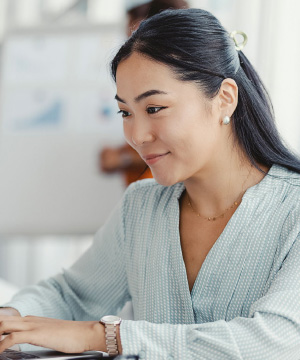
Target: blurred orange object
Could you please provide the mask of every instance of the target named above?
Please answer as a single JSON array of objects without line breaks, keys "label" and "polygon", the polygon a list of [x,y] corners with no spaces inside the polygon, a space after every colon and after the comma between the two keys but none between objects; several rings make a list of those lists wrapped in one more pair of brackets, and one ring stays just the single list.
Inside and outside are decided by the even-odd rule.
[{"label": "blurred orange object", "polygon": [[109,173],[120,172],[124,175],[124,179],[127,186],[131,183],[135,181],[147,178],[153,178],[150,170],[135,150],[127,144],[118,148],[111,147],[107,147],[102,149],[100,153],[100,167],[103,172]]}]

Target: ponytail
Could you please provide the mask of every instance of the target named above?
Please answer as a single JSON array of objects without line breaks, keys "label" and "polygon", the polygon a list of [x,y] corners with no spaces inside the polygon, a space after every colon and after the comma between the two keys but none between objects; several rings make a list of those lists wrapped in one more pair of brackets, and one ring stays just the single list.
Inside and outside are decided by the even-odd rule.
[{"label": "ponytail", "polygon": [[257,163],[270,167],[274,164],[280,165],[300,174],[300,161],[294,153],[285,146],[283,141],[276,127],[275,123],[273,107],[268,93],[259,76],[245,55],[240,50],[239,54],[240,62],[240,67],[234,78],[238,86],[239,92],[238,104],[233,117],[233,130],[238,140],[251,162],[258,168]]}]

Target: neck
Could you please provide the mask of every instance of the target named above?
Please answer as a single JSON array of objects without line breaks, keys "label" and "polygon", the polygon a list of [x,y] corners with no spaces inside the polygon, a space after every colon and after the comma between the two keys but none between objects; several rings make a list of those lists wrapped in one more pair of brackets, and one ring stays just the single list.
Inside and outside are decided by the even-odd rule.
[{"label": "neck", "polygon": [[[234,166],[225,165],[220,163],[216,166],[201,170],[201,173],[195,175],[184,182],[189,200],[195,212],[204,217],[214,217],[220,215],[229,208],[236,202],[239,204],[245,191],[250,187],[261,181],[264,176],[265,175],[255,168],[249,161],[246,161]],[[261,167],[265,171],[269,170],[267,168]]]}]

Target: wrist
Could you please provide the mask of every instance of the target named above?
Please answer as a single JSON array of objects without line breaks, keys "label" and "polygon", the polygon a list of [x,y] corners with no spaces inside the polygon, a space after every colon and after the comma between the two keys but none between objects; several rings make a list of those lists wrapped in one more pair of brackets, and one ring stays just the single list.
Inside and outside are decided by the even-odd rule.
[{"label": "wrist", "polygon": [[92,350],[106,352],[106,344],[105,329],[104,325],[103,325],[97,321],[98,322],[93,322],[93,333],[94,343],[90,346],[88,350]]}]

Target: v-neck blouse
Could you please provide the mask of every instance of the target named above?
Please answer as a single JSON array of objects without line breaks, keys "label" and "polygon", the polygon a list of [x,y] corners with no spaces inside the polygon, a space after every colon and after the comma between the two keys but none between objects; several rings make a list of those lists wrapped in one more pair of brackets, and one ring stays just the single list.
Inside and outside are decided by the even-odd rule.
[{"label": "v-neck blouse", "polygon": [[206,257],[190,294],[181,248],[179,230],[179,199],[185,187],[181,182],[170,187],[161,186],[153,180],[143,180],[129,187],[120,203],[104,226],[97,232],[93,245],[71,268],[56,276],[35,286],[23,290],[7,305],[18,309],[23,316],[27,314],[77,320],[95,320],[106,314],[116,314],[128,299],[132,301],[135,321],[125,320],[121,323],[121,340],[124,354],[138,354],[147,359],[250,359],[277,360],[300,359],[300,175],[274,164],[261,182],[247,190],[239,206]]}]

